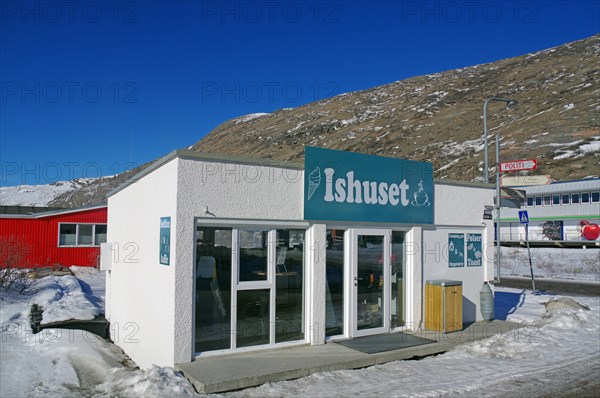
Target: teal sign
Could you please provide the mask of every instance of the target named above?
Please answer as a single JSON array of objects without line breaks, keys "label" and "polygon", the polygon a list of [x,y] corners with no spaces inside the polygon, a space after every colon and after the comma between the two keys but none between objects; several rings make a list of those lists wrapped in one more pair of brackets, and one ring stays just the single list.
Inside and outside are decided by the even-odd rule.
[{"label": "teal sign", "polygon": [[305,147],[304,220],[316,220],[426,224],[434,224],[434,187],[431,163],[413,161],[311,147]]},{"label": "teal sign", "polygon": [[160,244],[159,242],[160,249],[159,260],[160,264],[166,265],[170,265],[170,244],[171,222],[171,217],[160,217]]},{"label": "teal sign", "polygon": [[482,248],[482,234],[467,234],[467,266],[482,266],[482,255],[483,257]]},{"label": "teal sign", "polygon": [[463,233],[448,233],[448,264],[450,268],[457,267],[463,267],[465,260],[464,252],[465,246],[465,238]]}]

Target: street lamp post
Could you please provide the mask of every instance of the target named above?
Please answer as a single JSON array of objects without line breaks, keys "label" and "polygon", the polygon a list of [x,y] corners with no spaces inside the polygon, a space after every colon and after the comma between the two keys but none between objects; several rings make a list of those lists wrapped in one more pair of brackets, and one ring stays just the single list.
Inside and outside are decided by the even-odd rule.
[{"label": "street lamp post", "polygon": [[[501,254],[500,245],[500,169],[499,147],[500,149],[499,140],[499,134],[497,133],[495,138],[496,148],[496,277],[495,282],[500,282],[500,258]],[[487,122],[487,106],[490,101],[505,102],[509,108],[516,105],[517,101],[512,99],[491,97],[487,99],[484,104],[483,113],[484,135],[484,182],[489,183],[488,158]]]}]

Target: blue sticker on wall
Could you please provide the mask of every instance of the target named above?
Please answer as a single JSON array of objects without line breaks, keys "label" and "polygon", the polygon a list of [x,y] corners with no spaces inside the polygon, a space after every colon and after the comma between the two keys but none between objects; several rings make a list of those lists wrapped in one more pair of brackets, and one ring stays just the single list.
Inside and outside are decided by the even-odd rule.
[{"label": "blue sticker on wall", "polygon": [[448,263],[449,267],[463,267],[465,262],[464,251],[465,239],[463,233],[448,233]]},{"label": "blue sticker on wall", "polygon": [[482,250],[482,234],[467,234],[467,266],[473,267],[476,266],[482,266],[482,259],[483,255]]},{"label": "blue sticker on wall", "polygon": [[160,217],[160,240],[159,244],[160,248],[159,259],[160,264],[166,265],[170,265],[170,243],[171,221],[171,217]]}]

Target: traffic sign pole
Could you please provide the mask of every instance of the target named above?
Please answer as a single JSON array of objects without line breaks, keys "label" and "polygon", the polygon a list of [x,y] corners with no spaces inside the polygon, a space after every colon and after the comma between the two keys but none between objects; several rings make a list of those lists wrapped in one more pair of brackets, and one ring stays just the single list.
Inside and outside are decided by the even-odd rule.
[{"label": "traffic sign pole", "polygon": [[536,293],[535,282],[533,270],[530,250],[528,228],[529,224],[528,221],[525,225],[526,237],[526,242],[528,254],[530,269],[532,284],[533,294],[535,295]]}]

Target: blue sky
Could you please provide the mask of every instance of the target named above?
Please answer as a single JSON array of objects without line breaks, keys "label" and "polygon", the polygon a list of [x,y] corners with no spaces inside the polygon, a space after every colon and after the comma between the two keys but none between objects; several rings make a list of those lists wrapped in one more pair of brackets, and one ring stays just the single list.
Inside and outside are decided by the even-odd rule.
[{"label": "blue sky", "polygon": [[600,32],[599,1],[349,1],[135,1],[27,2],[7,0],[0,2],[0,185],[39,184],[80,177],[111,175],[196,142],[220,123],[237,116],[298,106],[333,95],[363,89],[411,77],[517,56],[587,37]]}]

